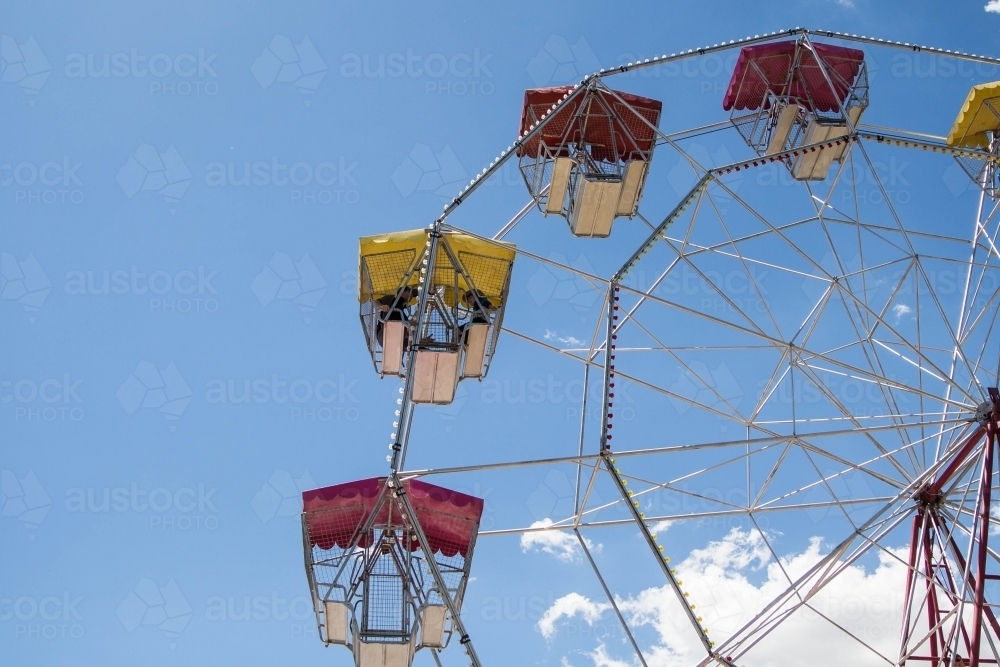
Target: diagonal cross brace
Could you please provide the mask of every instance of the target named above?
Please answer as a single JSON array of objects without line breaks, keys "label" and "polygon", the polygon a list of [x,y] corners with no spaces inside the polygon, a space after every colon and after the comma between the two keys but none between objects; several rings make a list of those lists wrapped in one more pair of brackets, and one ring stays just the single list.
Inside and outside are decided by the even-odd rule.
[{"label": "diagonal cross brace", "polygon": [[447,607],[460,637],[460,642],[463,646],[470,660],[471,667],[482,667],[479,659],[459,614],[458,610],[448,591],[447,585],[434,558],[434,553],[424,532],[416,517],[416,513],[395,471],[386,483],[391,487],[394,498],[402,504],[408,517],[411,521],[411,527],[426,557],[425,561]]}]

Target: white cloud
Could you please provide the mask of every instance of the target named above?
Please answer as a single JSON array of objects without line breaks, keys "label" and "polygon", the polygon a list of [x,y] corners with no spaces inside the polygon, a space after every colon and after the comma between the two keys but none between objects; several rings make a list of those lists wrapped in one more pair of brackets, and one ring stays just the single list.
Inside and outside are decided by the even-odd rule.
[{"label": "white cloud", "polygon": [[[911,313],[912,313],[912,308],[905,304],[900,303],[893,306],[892,311],[896,319],[897,324],[901,319],[902,317]],[[996,1],[1000,3],[1000,0]]]},{"label": "white cloud", "polygon": [[667,520],[661,520],[655,524],[650,527],[650,532],[654,535],[665,533],[670,527],[673,523],[673,521]]},{"label": "white cloud", "polygon": [[[813,538],[804,552],[785,555],[776,563],[760,533],[734,529],[722,539],[694,551],[677,566],[678,575],[712,639],[721,643],[788,587],[788,578],[797,579],[824,556],[821,538]],[[855,565],[845,567],[839,576],[811,599],[811,606],[893,660],[896,652],[901,615],[905,564],[881,551],[877,566],[869,569]],[[739,662],[762,667],[839,667],[846,664],[874,664],[878,658],[813,611],[801,607]],[[645,590],[617,603],[632,626],[650,626],[659,636],[655,646],[643,649],[649,667],[672,667],[698,663],[704,651],[674,593],[666,585]],[[589,655],[596,667],[618,667],[617,658],[609,657],[601,644]],[[554,622],[571,608],[565,602],[558,610],[554,604],[542,619],[552,618],[543,631],[547,638],[555,634]],[[895,554],[905,560],[905,547]]]},{"label": "white cloud", "polygon": [[545,340],[557,342],[575,347],[583,345],[584,341],[583,341],[572,336],[560,337],[556,331],[546,329],[544,336]]},{"label": "white cloud", "polygon": [[835,0],[836,4],[840,5],[841,7],[848,8],[853,8],[854,4],[853,0]]},{"label": "white cloud", "polygon": [[594,662],[595,667],[633,667],[632,663],[615,659],[608,654],[605,644],[600,644],[594,651],[588,654]]},{"label": "white cloud", "polygon": [[[578,558],[579,543],[575,536],[569,531],[553,530],[524,533],[519,540],[522,552],[526,553],[533,550],[539,551],[551,555],[564,562],[572,562]],[[547,518],[530,524],[530,528],[548,528],[554,523],[551,519]],[[600,551],[603,546],[599,544],[595,546],[590,540],[583,538],[587,546],[592,551]]]},{"label": "white cloud", "polygon": [[595,602],[577,593],[571,593],[557,599],[549,609],[547,609],[536,625],[539,630],[546,639],[553,637],[556,631],[555,625],[562,617],[571,618],[579,614],[591,626],[600,619],[603,614],[611,608],[610,604]]},{"label": "white cloud", "polygon": [[988,12],[996,13],[1000,13],[1000,0],[990,0],[984,8]]}]

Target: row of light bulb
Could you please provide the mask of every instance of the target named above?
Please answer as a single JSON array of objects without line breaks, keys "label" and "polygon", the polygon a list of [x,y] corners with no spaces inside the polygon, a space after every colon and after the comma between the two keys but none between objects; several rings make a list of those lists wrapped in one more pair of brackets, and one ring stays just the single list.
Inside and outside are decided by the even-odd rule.
[{"label": "row of light bulb", "polygon": [[625,268],[621,275],[624,277],[634,266],[637,261],[651,249],[656,241],[661,238],[665,239],[662,232],[683,213],[704,190],[707,186],[707,182],[702,185],[689,195],[689,196],[663,226],[660,234],[659,234],[646,245],[642,249],[637,256],[633,258]]},{"label": "row of light bulb", "polygon": [[[616,344],[616,336],[618,315],[613,314],[612,338],[608,346],[610,356],[608,365],[609,370],[608,414],[607,425],[608,430],[612,427],[611,421],[613,417],[611,410],[613,406],[613,392],[614,364]],[[617,466],[614,458],[608,458],[622,488],[626,489],[627,494],[630,499],[634,498],[634,491],[627,488],[628,480]],[[669,567],[670,557],[664,553],[664,547],[661,543],[656,545],[660,556],[679,588],[684,582],[676,578],[677,570]],[[640,503],[636,500],[631,500],[633,506],[641,519],[644,530],[655,543],[657,535],[651,532],[645,522],[645,513],[639,511]],[[621,289],[615,284],[613,292],[613,313],[620,311],[618,303],[620,298],[616,293]],[[696,605],[686,601],[690,597],[688,591],[682,591],[686,603],[692,611],[696,611]],[[700,616],[695,616],[703,633],[708,637],[708,629],[701,625],[704,619]],[[716,642],[709,640],[710,645],[714,647]],[[609,433],[608,439],[612,438]]]},{"label": "row of light bulb", "polygon": [[[669,570],[670,574],[674,576],[674,580],[679,587],[683,585],[683,581],[677,578],[677,569],[669,567],[670,557],[664,553],[664,546],[661,544],[657,544],[657,549],[664,563]],[[614,458],[610,458],[609,460],[613,467],[616,475],[623,486],[627,487],[628,481],[617,466]],[[643,526],[650,537],[654,542],[657,541],[657,534],[649,531],[649,527],[643,520]],[[632,500],[633,507],[637,510],[641,506],[638,501]],[[709,632],[708,627],[700,626],[703,633],[707,637]],[[692,611],[696,611],[696,605],[693,603],[686,602]],[[686,601],[690,596],[689,591],[681,591]],[[629,498],[634,497],[634,493],[631,489],[627,489]],[[638,512],[639,517],[644,520],[646,515],[642,512]],[[703,621],[703,617],[695,616],[700,625]],[[716,643],[709,638],[709,644],[714,647]]]},{"label": "row of light bulb", "polygon": [[[501,151],[500,155],[495,158],[489,166],[483,169],[481,173],[476,175],[464,188],[459,195],[460,197],[465,194],[509,153],[534,130],[550,114],[557,109],[560,104],[566,101],[575,90],[581,86],[577,83],[570,92],[565,94],[560,101],[552,105],[548,111],[542,115],[540,119],[518,137],[517,141],[505,150]],[[443,207],[445,211],[459,200],[457,198],[448,204]]]},{"label": "row of light bulb", "polygon": [[[666,55],[629,63],[622,67],[607,70],[609,74],[626,70],[631,67],[652,62],[656,63],[665,60],[696,53],[701,54],[710,49],[724,48],[741,44],[745,42],[806,32],[803,28],[798,27],[788,30],[771,32],[735,40],[724,41],[708,46],[695,48]],[[874,41],[881,44],[910,47],[915,50],[958,56],[977,58],[977,54],[968,54],[964,52],[914,45],[909,43],[864,36],[833,31],[809,31],[813,33],[830,37],[849,38]],[[607,71],[602,68],[598,74],[603,74]]]},{"label": "row of light bulb", "polygon": [[919,142],[912,142],[904,140],[879,138],[877,135],[863,134],[864,138],[875,139],[881,143],[910,148],[921,148],[925,151],[929,149],[935,153],[939,151],[951,155],[957,155],[963,157],[983,160],[995,163],[1000,162],[1000,158],[972,151],[952,148]]},{"label": "row of light bulb", "polygon": [[[640,61],[630,62],[624,66],[608,70],[601,68],[598,73],[585,76],[582,82],[586,82],[593,77],[627,71],[634,66],[656,63],[682,56],[696,54],[703,54],[707,50],[739,45],[746,42],[804,32],[802,28],[797,27],[790,30],[770,32],[741,39],[725,41],[708,46],[690,49],[667,55],[657,56]],[[915,50],[964,57],[978,58],[977,54],[968,54],[964,52],[914,45],[904,42],[872,38],[833,31],[812,31],[816,34],[822,34],[829,37],[849,38],[875,41],[882,44],[909,47]],[[464,195],[518,144],[515,142],[494,159],[492,163],[466,185],[457,198],[442,208],[446,211],[449,207],[458,203],[460,197]],[[576,84],[570,93],[566,94],[559,103],[553,105],[541,119],[519,136],[518,142],[522,141],[542,120],[570,96],[582,84]]]},{"label": "row of light bulb", "polygon": [[[430,237],[426,244],[426,248],[422,262],[418,283],[420,293],[423,293],[427,275],[429,254],[431,242]],[[401,415],[401,407],[398,407],[394,412],[393,430],[388,448],[393,451],[397,438]],[[401,406],[403,401],[402,395],[396,399],[397,406]],[[394,455],[391,454],[386,456],[386,461],[391,463]],[[404,394],[405,390],[401,386],[398,390],[399,394]],[[412,372],[411,368],[408,372]]]}]

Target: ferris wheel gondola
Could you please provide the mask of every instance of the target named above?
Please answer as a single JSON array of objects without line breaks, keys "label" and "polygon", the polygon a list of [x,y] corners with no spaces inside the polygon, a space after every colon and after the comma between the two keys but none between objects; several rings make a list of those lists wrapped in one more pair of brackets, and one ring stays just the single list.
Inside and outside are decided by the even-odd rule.
[{"label": "ferris wheel gondola", "polygon": [[570,98],[573,86],[526,90],[519,129],[524,136],[537,127],[538,131],[516,149],[520,169],[529,191],[543,213],[564,216],[574,236],[591,237],[608,237],[615,217],[634,217],[653,153],[662,102],[594,85]]},{"label": "ferris wheel gondola", "polygon": [[[447,404],[452,402],[460,379],[482,379],[487,373],[495,351],[508,295],[511,272],[515,253],[511,244],[486,241],[463,233],[414,230],[367,237],[360,239],[359,284],[360,317],[368,348],[379,375],[412,376],[412,400],[416,403]],[[409,363],[413,373],[404,372],[404,363]],[[414,301],[416,312],[411,315],[410,306]]]},{"label": "ferris wheel gondola", "polygon": [[[750,146],[761,155],[770,155],[830,141],[847,135],[859,124],[862,113],[868,105],[868,83],[863,51],[799,39],[745,47],[741,50],[723,102],[723,109],[731,111],[731,121]],[[795,180],[824,180],[832,163],[843,158],[846,143],[838,143],[835,147],[806,152],[787,162]]]},{"label": "ferris wheel gondola", "polygon": [[468,580],[483,504],[483,500],[419,481],[392,477],[361,480],[304,492],[302,522],[307,571],[321,640],[328,645],[343,645],[352,650],[357,667],[408,667],[418,649],[444,650],[461,622],[459,615]]}]

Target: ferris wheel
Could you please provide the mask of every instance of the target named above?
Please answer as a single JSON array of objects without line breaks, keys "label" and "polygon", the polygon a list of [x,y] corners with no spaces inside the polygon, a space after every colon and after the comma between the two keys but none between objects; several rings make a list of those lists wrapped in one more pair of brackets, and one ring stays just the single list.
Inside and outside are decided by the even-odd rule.
[{"label": "ferris wheel", "polygon": [[[520,536],[523,544],[558,534],[572,542],[605,598],[592,606],[621,625],[625,665],[749,665],[822,663],[788,653],[815,641],[836,648],[836,664],[971,666],[1000,663],[999,594],[998,493],[1000,251],[996,167],[1000,159],[1000,84],[976,85],[965,100],[954,99],[955,124],[934,135],[865,122],[879,99],[861,46],[997,65],[994,59],[838,33],[795,29],[644,60],[589,76],[578,85],[526,91],[517,140],[466,186],[427,229],[361,238],[359,270],[360,318],[376,373],[400,384],[384,477],[338,484],[304,493],[303,529],[306,565],[321,641],[350,648],[357,667],[408,667],[422,651],[437,663],[462,652],[472,665],[500,664],[506,659],[477,651],[475,624],[461,614],[475,554],[495,535]],[[482,380],[516,341],[576,365],[581,376],[574,451],[539,458],[507,457],[499,448],[485,464],[407,468],[415,420],[435,406],[451,405],[465,382]],[[627,92],[627,74],[722,53],[733,56],[733,74],[713,122],[683,131],[662,127],[668,84],[660,100]],[[572,488],[563,515],[499,528],[482,526],[484,500],[448,488],[451,477],[548,469],[566,471]],[[512,273],[524,262],[587,284],[598,297],[588,339],[560,339],[513,319]],[[920,181],[903,206],[879,176],[880,165],[903,155],[959,171],[979,196],[974,210],[963,210]],[[607,274],[549,254],[519,231],[541,216],[565,219],[561,234],[601,245],[622,236],[641,238]],[[521,210],[480,216],[476,232],[457,222],[482,185],[516,161],[530,198]],[[618,528],[639,539],[627,568],[647,568],[660,579],[645,597],[616,589],[622,573],[608,571],[589,536]],[[873,636],[842,606],[844,590],[877,582],[895,593],[881,612],[895,632]],[[709,163],[702,142],[722,135],[741,139],[747,154]],[[821,521],[824,538],[792,559],[775,543],[787,535],[807,536]],[[678,198],[676,177],[656,167],[671,159],[693,175]],[[733,575],[733,565],[756,564],[757,584]],[[653,643],[638,631],[655,624],[660,637]],[[494,233],[482,232],[483,216],[495,221]]]}]

